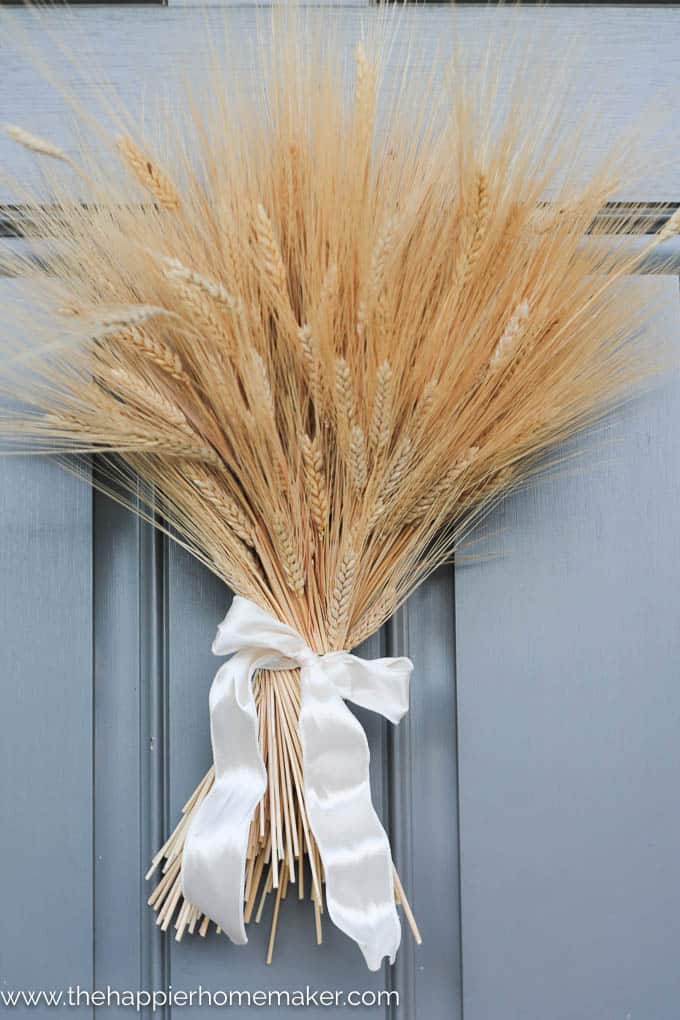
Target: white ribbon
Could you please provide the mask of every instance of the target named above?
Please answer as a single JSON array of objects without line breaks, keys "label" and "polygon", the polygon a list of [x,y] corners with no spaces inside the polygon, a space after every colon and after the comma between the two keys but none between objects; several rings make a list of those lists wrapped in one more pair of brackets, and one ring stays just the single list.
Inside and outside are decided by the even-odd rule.
[{"label": "white ribbon", "polygon": [[378,970],[385,955],[393,962],[400,942],[401,929],[395,906],[392,859],[388,838],[373,807],[370,794],[368,741],[362,727],[342,699],[372,710],[397,723],[408,709],[411,662],[408,658],[385,658],[367,661],[343,651],[316,655],[293,628],[280,622],[247,599],[236,596],[211,648],[216,655],[232,655],[216,674],[210,692],[210,722],[216,782],[191,819],[183,851],[182,877],[184,897],[215,921],[237,945],[247,942],[243,916],[247,841],[252,816],[266,788],[266,773],[259,746],[252,680],[256,670],[300,668],[301,708],[298,726],[303,755],[304,789],[309,823],[320,852],[324,870],[328,912],[334,924],[358,943],[371,970]]}]

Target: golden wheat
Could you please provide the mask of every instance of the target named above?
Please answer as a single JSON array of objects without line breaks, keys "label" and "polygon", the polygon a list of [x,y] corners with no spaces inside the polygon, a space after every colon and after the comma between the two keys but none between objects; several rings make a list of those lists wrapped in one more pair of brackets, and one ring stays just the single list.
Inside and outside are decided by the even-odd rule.
[{"label": "golden wheat", "polygon": [[275,292],[281,295],[287,291],[287,277],[280,250],[274,235],[270,220],[263,206],[259,203],[256,209],[255,226],[263,269],[263,275]]},{"label": "golden wheat", "polygon": [[491,374],[496,374],[503,370],[514,357],[526,322],[529,315],[529,307],[528,302],[524,301],[513,312],[507,325],[497,344],[489,364],[489,370]]},{"label": "golden wheat", "polygon": [[352,648],[357,646],[377,631],[380,627],[393,613],[396,605],[396,591],[392,588],[388,588],[359,619],[349,637],[349,644]]},{"label": "golden wheat", "polygon": [[172,280],[178,280],[191,285],[217,302],[226,306],[233,311],[237,305],[235,298],[220,282],[212,279],[187,267],[179,260],[175,258],[166,257],[162,258],[166,276]]},{"label": "golden wheat", "polygon": [[365,434],[358,424],[354,424],[351,428],[350,433],[349,462],[349,472],[353,485],[358,492],[362,492],[366,487],[368,479],[368,466]]},{"label": "golden wheat", "polygon": [[295,595],[301,596],[305,588],[305,574],[302,560],[290,531],[290,524],[282,515],[278,514],[273,517],[273,531],[281,561],[281,565],[287,585]]},{"label": "golden wheat", "polygon": [[461,288],[465,286],[476,263],[484,241],[490,205],[490,200],[487,179],[483,172],[479,171],[477,176],[475,213],[474,214],[472,235],[469,244],[463,251],[459,262],[458,273],[459,284]]},{"label": "golden wheat", "polygon": [[[82,174],[29,202],[26,219],[59,250],[51,266],[37,246],[30,274],[31,313],[6,303],[0,386],[4,400],[0,428],[10,448],[107,453],[96,482],[154,519],[231,587],[297,630],[317,652],[347,648],[369,636],[431,571],[454,555],[463,539],[503,493],[534,473],[542,457],[625,396],[650,367],[641,348],[629,342],[644,321],[645,305],[632,280],[621,301],[620,282],[640,264],[615,235],[584,242],[584,233],[626,178],[619,160],[604,160],[584,182],[576,144],[558,145],[554,112],[539,89],[498,110],[491,76],[476,75],[465,58],[423,90],[415,71],[381,104],[378,71],[390,45],[389,31],[356,47],[354,96],[348,96],[343,42],[292,36],[273,37],[252,97],[236,103],[219,67],[205,109],[188,99],[181,124],[155,123],[156,146],[141,132],[111,140],[129,175],[93,145]],[[319,853],[307,831],[296,729],[297,682],[278,673],[257,678],[258,720],[266,759],[270,737],[284,741],[251,837],[246,913],[257,917],[268,890],[281,895],[296,860],[310,865],[317,932],[322,909]],[[180,900],[181,828],[154,901],[162,925],[205,932],[208,922]],[[62,150],[12,125],[9,135],[36,155],[64,161]],[[676,211],[645,250],[666,241],[680,226]],[[639,214],[617,216],[615,234],[624,233]],[[188,808],[187,819],[212,781],[208,777]]]},{"label": "golden wheat", "polygon": [[65,152],[56,145],[41,137],[31,133],[17,125],[6,123],[2,125],[4,131],[11,139],[25,148],[39,155],[69,163],[72,162]]},{"label": "golden wheat", "polygon": [[387,360],[379,366],[376,377],[376,386],[370,430],[370,444],[376,450],[381,450],[388,444],[391,433],[392,368]]},{"label": "golden wheat", "polygon": [[350,368],[345,358],[338,358],[335,364],[335,409],[340,429],[350,427],[355,418],[355,405]]},{"label": "golden wheat", "polygon": [[119,137],[116,144],[118,151],[124,162],[139,182],[155,199],[161,207],[174,211],[180,208],[180,199],[177,191],[170,179],[128,135]]},{"label": "golden wheat", "polygon": [[309,500],[310,512],[319,536],[323,537],[328,526],[329,508],[329,503],[324,474],[322,448],[318,437],[310,438],[307,434],[302,434],[300,440],[305,476],[305,482]]},{"label": "golden wheat", "polygon": [[251,547],[255,547],[255,541],[253,529],[244,513],[237,504],[214,479],[211,475],[204,471],[198,473],[194,470],[191,480],[203,497],[208,501],[223,518],[225,522],[245,544]]},{"label": "golden wheat", "polygon": [[329,619],[328,638],[331,649],[336,647],[346,633],[352,599],[354,592],[354,580],[356,568],[356,552],[350,547],[345,551],[339,565],[332,591],[329,608]]},{"label": "golden wheat", "polygon": [[188,379],[179,356],[158,338],[137,327],[118,335],[121,342],[128,341],[143,352],[148,360],[162,371],[170,376],[181,385],[187,385]]}]

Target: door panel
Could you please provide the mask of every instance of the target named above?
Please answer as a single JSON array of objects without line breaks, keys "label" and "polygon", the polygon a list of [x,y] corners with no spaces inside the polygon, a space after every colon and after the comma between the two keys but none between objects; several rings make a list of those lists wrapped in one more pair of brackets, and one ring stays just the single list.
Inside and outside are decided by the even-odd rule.
[{"label": "door panel", "polygon": [[[0,803],[3,817],[0,844],[0,989],[60,986],[66,973],[74,983],[91,984],[93,926],[92,917],[93,851],[92,799],[93,713],[92,668],[92,530],[91,497],[87,487],[49,461],[30,457],[0,457],[0,664],[2,739],[0,745]],[[0,305],[17,298],[17,281],[0,278]]]},{"label": "door panel", "polygon": [[[487,538],[474,547],[475,557],[456,570],[456,616],[459,717],[463,967],[466,1020],[608,1020],[617,1016],[675,1020],[680,993],[677,947],[680,939],[680,686],[680,603],[677,596],[680,563],[680,379],[677,374],[615,415],[590,439],[573,444],[553,473],[506,502],[486,525]],[[650,342],[680,341],[678,280],[650,281],[660,292],[661,311],[650,328]]]}]

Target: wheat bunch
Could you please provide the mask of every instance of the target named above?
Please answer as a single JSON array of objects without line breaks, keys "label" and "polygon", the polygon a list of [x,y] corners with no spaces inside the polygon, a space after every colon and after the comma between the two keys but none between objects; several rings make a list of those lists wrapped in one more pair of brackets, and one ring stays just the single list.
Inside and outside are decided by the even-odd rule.
[{"label": "wheat bunch", "polygon": [[[376,119],[381,36],[357,49],[353,103],[349,117],[342,47],[331,35],[322,41],[275,39],[270,53],[288,55],[261,70],[261,96],[233,107],[219,71],[205,111],[188,101],[180,145],[170,124],[156,124],[158,160],[128,135],[113,141],[128,176],[94,151],[69,203],[60,184],[54,205],[36,199],[29,212],[41,235],[59,240],[57,262],[31,271],[32,313],[23,320],[20,306],[5,308],[2,390],[12,398],[0,424],[12,447],[107,452],[111,491],[138,507],[140,474],[151,486],[162,526],[235,590],[292,626],[318,651],[346,648],[370,635],[430,572],[447,559],[502,492],[535,470],[538,460],[621,398],[646,370],[630,340],[643,318],[633,284],[620,301],[619,280],[639,264],[614,238],[584,244],[583,233],[615,188],[620,167],[607,161],[584,183],[562,179],[579,160],[560,158],[554,115],[531,100],[512,104],[499,132],[491,85],[458,65],[429,91],[408,80],[402,94],[421,93],[414,105],[387,100],[386,116]],[[312,873],[317,931],[321,908],[318,853],[306,832],[295,725],[299,702],[294,676],[280,689],[262,674],[258,698],[261,738],[275,777],[253,825],[246,906],[251,916],[259,889],[279,891],[303,854]],[[178,932],[207,928],[177,892],[182,826],[159,854],[166,870],[153,900],[164,928],[177,916]],[[63,160],[61,151],[21,129],[9,133],[37,156]],[[652,242],[658,244],[680,228],[677,212]],[[187,818],[213,782],[209,775],[187,807]],[[105,464],[96,479],[106,487]]]}]

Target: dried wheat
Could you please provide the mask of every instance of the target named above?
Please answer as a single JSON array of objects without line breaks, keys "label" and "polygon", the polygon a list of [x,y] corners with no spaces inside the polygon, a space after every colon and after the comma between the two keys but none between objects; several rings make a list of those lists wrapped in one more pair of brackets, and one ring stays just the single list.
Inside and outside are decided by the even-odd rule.
[{"label": "dried wheat", "polygon": [[495,348],[489,364],[489,373],[494,375],[503,371],[516,355],[518,346],[521,340],[529,314],[529,305],[527,301],[523,301],[514,310]]},{"label": "dried wheat", "polygon": [[355,416],[355,404],[350,369],[347,361],[343,358],[338,358],[335,363],[335,409],[337,420],[340,424],[346,427],[350,426]]},{"label": "dried wheat", "polygon": [[308,324],[301,327],[298,332],[305,370],[307,374],[309,393],[318,409],[320,394],[320,367],[317,348],[311,328]]},{"label": "dried wheat", "polygon": [[286,583],[292,592],[298,596],[303,594],[305,587],[305,574],[303,564],[291,532],[290,524],[282,514],[276,513],[273,519],[273,531],[278,551],[281,557],[281,564]]},{"label": "dried wheat", "polygon": [[392,614],[396,603],[397,596],[394,588],[388,588],[361,617],[350,633],[348,644],[350,648],[356,647],[377,631]]},{"label": "dried wheat", "polygon": [[372,253],[371,262],[369,292],[375,296],[379,293],[383,285],[387,263],[393,247],[397,221],[395,216],[388,216],[383,225]]},{"label": "dried wheat", "polygon": [[287,291],[286,271],[280,249],[275,237],[271,222],[262,204],[260,203],[256,207],[255,228],[264,274],[274,292],[279,295],[285,295]]},{"label": "dried wheat", "polygon": [[217,510],[231,529],[247,546],[254,547],[255,541],[253,529],[247,517],[237,504],[209,473],[205,471],[198,473],[194,471],[190,476],[193,483],[207,502]]},{"label": "dried wheat", "polygon": [[90,339],[94,341],[104,339],[114,334],[140,325],[156,317],[171,314],[164,308],[152,305],[132,305],[113,309],[108,309],[99,316],[90,335]]},{"label": "dried wheat", "polygon": [[679,233],[680,233],[680,208],[678,208],[672,215],[667,222],[656,235],[656,240],[660,243],[664,242]]},{"label": "dried wheat", "polygon": [[372,448],[377,451],[383,450],[387,445],[391,436],[392,420],[392,383],[393,375],[391,366],[388,361],[384,361],[378,368],[376,379],[376,388],[371,423],[369,433],[369,439]]},{"label": "dried wheat", "polygon": [[232,311],[236,309],[237,302],[233,295],[218,281],[207,276],[196,272],[187,267],[177,258],[163,257],[164,271],[168,279],[181,281],[189,284],[208,296],[214,301],[227,307]]},{"label": "dried wheat", "polygon": [[490,208],[490,199],[486,175],[480,171],[477,177],[476,205],[473,223],[473,230],[469,245],[465,247],[460,259],[457,273],[460,287],[464,287],[467,283],[480,254],[485,237]]},{"label": "dried wheat", "polygon": [[156,200],[162,208],[175,211],[179,209],[180,205],[179,195],[174,185],[169,178],[132,139],[126,135],[118,138],[117,143],[118,152],[127,166],[139,182]]},{"label": "dried wheat", "polygon": [[353,119],[357,138],[358,152],[366,155],[373,128],[376,93],[376,79],[375,68],[368,58],[363,45],[360,41],[355,50],[355,64],[356,70]]},{"label": "dried wheat", "polygon": [[318,437],[311,438],[305,434],[301,434],[300,439],[303,461],[305,486],[309,501],[311,516],[320,538],[324,536],[327,528],[329,509],[329,502],[325,479],[322,448]]},{"label": "dried wheat", "polygon": [[368,467],[365,435],[359,424],[353,424],[350,430],[349,459],[349,471],[352,482],[357,491],[362,492],[366,487],[368,479]]},{"label": "dried wheat", "polygon": [[354,590],[354,580],[356,568],[356,552],[350,547],[345,550],[339,565],[332,590],[328,614],[328,643],[331,650],[335,649],[345,636]]},{"label": "dried wheat", "polygon": [[137,408],[186,433],[193,435],[193,431],[181,409],[158,390],[149,384],[142,378],[123,368],[113,368],[107,371],[102,370],[103,378],[107,385],[113,384],[119,395],[129,397],[134,403]]},{"label": "dried wheat", "polygon": [[429,515],[445,514],[450,509],[452,496],[455,492],[460,479],[474,463],[478,456],[480,450],[476,447],[471,447],[447,470],[439,481],[421,495],[404,519],[406,524],[412,525],[417,523]]},{"label": "dried wheat", "polygon": [[183,367],[182,362],[178,354],[169,348],[166,344],[143,329],[133,328],[116,337],[122,342],[128,341],[143,352],[148,361],[182,385],[189,385],[189,379]]},{"label": "dried wheat", "polygon": [[43,156],[65,162],[70,164],[71,160],[64,151],[54,144],[36,135],[32,134],[19,126],[8,123],[1,125],[6,134],[14,141],[25,148],[38,154]]}]

